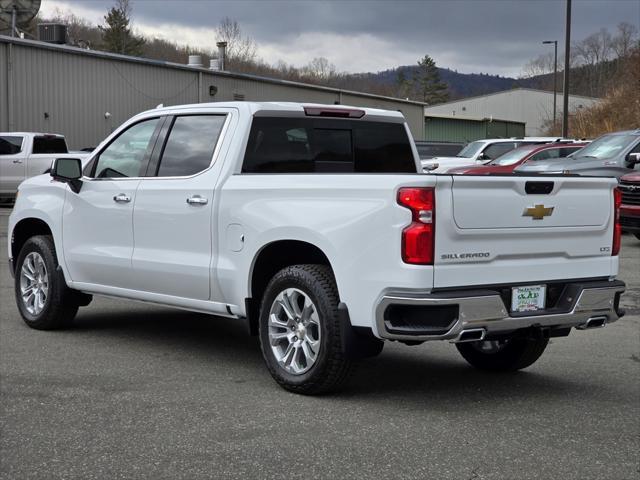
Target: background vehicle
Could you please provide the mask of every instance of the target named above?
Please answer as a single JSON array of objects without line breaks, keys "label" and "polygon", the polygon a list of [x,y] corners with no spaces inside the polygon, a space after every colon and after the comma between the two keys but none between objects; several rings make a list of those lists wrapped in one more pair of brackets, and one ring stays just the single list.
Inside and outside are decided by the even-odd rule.
[{"label": "background vehicle", "polygon": [[27,178],[44,173],[51,167],[52,161],[56,158],[68,157],[79,158],[83,160],[88,158],[87,153],[77,152],[69,153],[64,136],[55,134],[50,134],[26,132],[18,132],[10,133],[0,132],[0,198],[9,199],[14,197],[20,183]]},{"label": "background vehicle", "polygon": [[620,223],[623,230],[634,234],[640,240],[640,172],[636,173],[634,172],[621,177],[619,183],[619,188],[622,194],[621,198],[620,219]]},{"label": "background vehicle", "polygon": [[417,141],[415,141],[416,149],[421,160],[429,159],[440,156],[455,156],[461,151],[464,146],[464,143],[450,142]]},{"label": "background vehicle", "polygon": [[524,137],[526,138],[498,139],[487,139],[474,141],[466,145],[456,156],[450,157],[436,157],[429,160],[425,160],[421,162],[424,171],[428,173],[443,173],[452,168],[471,165],[483,165],[514,149],[524,145],[535,144],[543,144],[561,140],[559,137]]},{"label": "background vehicle", "polygon": [[560,161],[540,161],[535,163],[519,166],[515,171],[522,173],[550,173],[555,174],[570,173],[588,176],[606,176],[619,177],[636,169],[640,169],[640,129],[606,134],[599,137],[577,154]]},{"label": "background vehicle", "polygon": [[79,159],[57,158],[50,174],[25,180],[8,223],[8,250],[18,309],[31,328],[48,329],[66,326],[94,294],[111,295],[245,320],[259,337],[266,366],[278,384],[294,392],[312,394],[339,388],[358,358],[379,354],[386,339],[413,344],[434,340],[451,340],[469,363],[481,369],[509,371],[525,368],[541,357],[550,337],[565,336],[574,328],[601,327],[622,315],[617,303],[625,284],[616,280],[620,231],[617,221],[616,181],[608,178],[496,176],[491,177],[418,174],[418,160],[408,126],[400,112],[345,107],[286,103],[231,102],[168,107],[145,112],[128,121],[97,147],[83,173]]},{"label": "background vehicle", "polygon": [[547,160],[563,158],[575,153],[589,143],[569,142],[565,143],[561,142],[557,142],[551,144],[522,146],[508,152],[484,165],[479,166],[459,167],[447,170],[447,173],[456,174],[485,175],[497,173],[511,173],[515,168],[528,162],[534,162],[542,160]]}]

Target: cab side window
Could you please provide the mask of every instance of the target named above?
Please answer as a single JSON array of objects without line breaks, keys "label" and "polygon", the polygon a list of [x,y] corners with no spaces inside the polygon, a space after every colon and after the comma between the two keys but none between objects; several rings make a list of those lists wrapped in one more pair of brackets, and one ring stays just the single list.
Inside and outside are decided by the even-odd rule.
[{"label": "cab side window", "polygon": [[224,115],[188,115],[176,117],[167,138],[161,157],[157,176],[161,177],[176,176],[189,176],[204,171],[210,166],[216,145],[226,118]]},{"label": "cab side window", "polygon": [[23,141],[23,137],[17,136],[2,136],[0,139],[0,155],[13,155],[21,152],[21,148]]},{"label": "cab side window", "polygon": [[141,177],[145,174],[149,156],[153,146],[152,140],[160,119],[154,118],[133,125],[123,132],[100,153],[95,166],[94,177],[99,178]]}]

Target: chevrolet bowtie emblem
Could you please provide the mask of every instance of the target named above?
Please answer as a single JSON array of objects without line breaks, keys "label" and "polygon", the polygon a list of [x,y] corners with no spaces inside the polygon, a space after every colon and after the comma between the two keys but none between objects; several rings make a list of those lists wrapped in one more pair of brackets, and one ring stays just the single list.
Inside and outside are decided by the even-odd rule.
[{"label": "chevrolet bowtie emblem", "polygon": [[523,213],[523,216],[529,216],[536,220],[542,220],[545,216],[549,216],[553,214],[554,207],[546,207],[543,205],[536,205],[530,208],[526,208]]}]

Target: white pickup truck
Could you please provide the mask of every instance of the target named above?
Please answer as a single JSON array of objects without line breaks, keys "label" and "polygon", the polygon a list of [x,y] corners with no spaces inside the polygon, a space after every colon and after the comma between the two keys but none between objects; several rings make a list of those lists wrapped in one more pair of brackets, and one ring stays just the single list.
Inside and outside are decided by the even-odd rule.
[{"label": "white pickup truck", "polygon": [[339,106],[238,102],[160,108],[139,114],[120,127],[96,149],[83,173],[78,160],[57,159],[50,173],[23,182],[9,222],[9,256],[18,308],[27,325],[41,330],[66,326],[94,294],[133,299],[245,320],[251,332],[258,334],[268,371],[286,389],[311,395],[338,389],[357,359],[378,354],[386,340],[413,344],[436,340],[452,341],[470,364],[483,369],[512,371],[530,366],[543,352],[550,337],[569,335],[570,330],[605,326],[623,315],[618,303],[625,284],[616,280],[620,231],[618,212],[620,197],[614,178],[419,175],[418,156],[401,113]]},{"label": "white pickup truck", "polygon": [[56,134],[25,132],[0,132],[0,199],[12,199],[18,189],[18,185],[27,178],[44,173],[49,170],[55,158],[69,157],[78,158],[82,160],[88,159],[88,154],[84,152],[69,152],[64,136]]}]

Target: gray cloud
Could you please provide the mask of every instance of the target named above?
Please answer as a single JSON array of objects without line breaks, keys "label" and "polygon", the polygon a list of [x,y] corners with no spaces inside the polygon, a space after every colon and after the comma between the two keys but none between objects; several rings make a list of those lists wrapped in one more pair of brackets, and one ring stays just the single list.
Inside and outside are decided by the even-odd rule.
[{"label": "gray cloud", "polygon": [[[460,0],[394,1],[247,1],[133,0],[134,20],[149,26],[170,23],[192,28],[215,27],[224,16],[238,21],[246,32],[268,51],[288,62],[301,57],[295,50],[301,37],[318,34],[315,38],[370,36],[380,40],[380,61],[376,62],[377,51],[372,51],[366,63],[359,61],[348,62],[348,51],[337,52],[341,42],[328,41],[312,48],[313,56],[321,54],[337,64],[339,69],[352,71],[359,65],[377,65],[377,70],[392,67],[393,52],[397,52],[398,63],[406,63],[408,59],[430,53],[442,66],[467,72],[480,70],[491,73],[516,74],[528,60],[546,51],[540,42],[547,39],[563,41],[565,4],[564,0]],[[640,2],[636,0],[573,0],[573,39],[580,39],[604,27],[612,31],[623,21],[640,25]],[[68,5],[105,12],[114,2],[101,0],[88,2],[65,0]],[[308,48],[308,43],[300,42]]]}]

